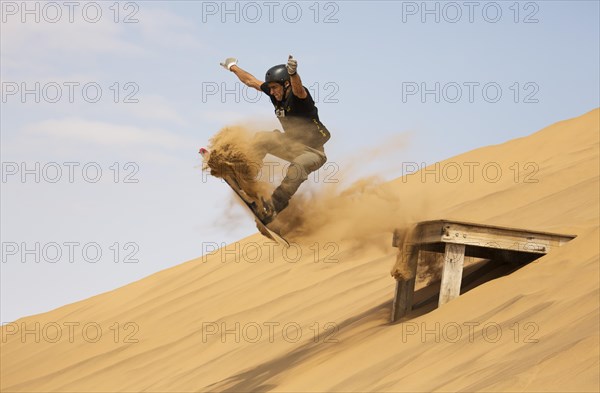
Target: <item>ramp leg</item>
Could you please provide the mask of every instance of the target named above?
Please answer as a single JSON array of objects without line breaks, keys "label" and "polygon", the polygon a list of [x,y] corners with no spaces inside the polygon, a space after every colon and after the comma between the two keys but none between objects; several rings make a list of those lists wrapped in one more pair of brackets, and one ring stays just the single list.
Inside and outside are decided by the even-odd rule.
[{"label": "ramp leg", "polygon": [[459,296],[462,278],[464,260],[465,248],[465,244],[460,244],[446,243],[445,248],[444,264],[443,268],[438,306],[440,306]]},{"label": "ramp leg", "polygon": [[414,291],[416,279],[416,274],[420,248],[417,246],[411,246],[409,251],[407,260],[405,265],[406,277],[397,279],[395,295],[392,307],[391,321],[394,322],[398,320],[410,312],[412,308]]}]

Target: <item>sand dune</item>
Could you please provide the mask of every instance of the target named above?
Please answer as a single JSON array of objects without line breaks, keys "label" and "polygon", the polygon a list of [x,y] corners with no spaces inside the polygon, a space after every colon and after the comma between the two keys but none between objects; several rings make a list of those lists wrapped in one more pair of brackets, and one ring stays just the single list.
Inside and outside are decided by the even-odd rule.
[{"label": "sand dune", "polygon": [[[560,122],[527,137],[471,151],[391,182],[355,188],[341,197],[326,190],[296,204],[311,203],[318,214],[288,234],[296,245],[287,251],[256,234],[213,253],[160,272],[116,290],[45,313],[24,318],[2,327],[1,360],[1,391],[62,391],[66,392],[167,391],[346,391],[600,391],[599,157],[600,109],[577,118]],[[404,323],[388,323],[395,281],[389,275],[397,250],[391,247],[391,230],[421,220],[446,218],[578,235],[573,241],[513,273],[479,285],[439,309],[416,309]]]}]

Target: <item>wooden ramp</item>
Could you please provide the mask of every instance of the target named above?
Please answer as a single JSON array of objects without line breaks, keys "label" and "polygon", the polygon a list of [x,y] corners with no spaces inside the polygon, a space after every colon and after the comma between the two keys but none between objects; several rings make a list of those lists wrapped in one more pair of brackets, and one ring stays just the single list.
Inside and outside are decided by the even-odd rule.
[{"label": "wooden ramp", "polygon": [[412,307],[420,251],[430,251],[444,254],[444,258],[438,306],[443,305],[460,295],[464,260],[465,256],[487,259],[497,262],[520,265],[528,263],[546,254],[572,240],[575,236],[463,222],[449,220],[422,221],[409,231],[394,231],[393,246],[399,247],[397,261],[391,273],[397,281],[391,318],[392,322],[397,321],[411,311]]}]

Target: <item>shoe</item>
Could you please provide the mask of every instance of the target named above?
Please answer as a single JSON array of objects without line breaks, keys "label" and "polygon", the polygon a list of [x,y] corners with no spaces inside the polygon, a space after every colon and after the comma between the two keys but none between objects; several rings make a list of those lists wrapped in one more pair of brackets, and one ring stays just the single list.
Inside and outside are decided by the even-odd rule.
[{"label": "shoe", "polygon": [[263,210],[259,216],[260,216],[262,222],[266,225],[267,225],[273,221],[277,215],[277,211],[275,209],[271,200],[267,200],[261,197],[263,208]]}]

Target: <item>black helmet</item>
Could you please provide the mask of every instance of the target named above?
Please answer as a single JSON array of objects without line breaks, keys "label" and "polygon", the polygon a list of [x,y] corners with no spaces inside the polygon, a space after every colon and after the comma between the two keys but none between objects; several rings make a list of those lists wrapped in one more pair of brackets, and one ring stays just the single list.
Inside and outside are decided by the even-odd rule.
[{"label": "black helmet", "polygon": [[261,86],[261,90],[267,94],[269,94],[269,90],[268,83],[272,82],[276,82],[284,85],[285,81],[289,81],[290,77],[288,73],[286,65],[282,64],[271,67],[265,74],[265,82]]}]

